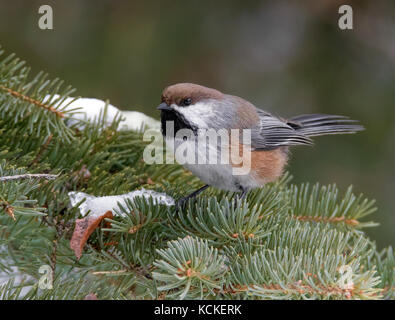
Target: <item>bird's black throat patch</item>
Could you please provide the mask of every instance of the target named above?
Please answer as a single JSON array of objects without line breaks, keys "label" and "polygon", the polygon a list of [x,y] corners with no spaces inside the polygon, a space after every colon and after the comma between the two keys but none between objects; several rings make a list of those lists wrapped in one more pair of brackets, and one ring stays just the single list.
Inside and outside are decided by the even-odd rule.
[{"label": "bird's black throat patch", "polygon": [[189,129],[193,131],[196,136],[197,130],[199,128],[197,128],[193,125],[181,114],[176,111],[165,110],[161,110],[161,130],[163,135],[166,136],[166,122],[170,121],[174,123],[174,137],[179,129]]}]

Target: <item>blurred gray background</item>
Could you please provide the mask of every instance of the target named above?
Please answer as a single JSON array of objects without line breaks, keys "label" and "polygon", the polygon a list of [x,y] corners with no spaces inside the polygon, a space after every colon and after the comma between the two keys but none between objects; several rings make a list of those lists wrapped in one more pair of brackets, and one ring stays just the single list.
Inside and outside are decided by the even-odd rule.
[{"label": "blurred gray background", "polygon": [[[395,244],[395,194],[395,175],[393,167],[395,162],[395,1],[347,1],[354,9],[354,30],[341,31],[338,27],[338,7],[346,2],[332,0],[298,1],[130,1],[22,0],[12,1],[0,0],[0,43],[8,53],[13,52],[27,61],[35,73],[41,70],[49,72],[52,77],[59,77],[77,88],[80,96],[108,99],[121,109],[137,110],[158,118],[157,107],[163,87],[179,82],[192,82],[216,88],[226,93],[238,95],[267,110],[286,117],[304,113],[326,113],[343,114],[360,120],[368,130],[358,135],[317,138],[315,148],[295,147],[289,168],[296,183],[305,182],[336,183],[343,192],[349,184],[355,185],[355,192],[377,199],[378,212],[370,217],[381,224],[367,231],[380,247]],[[39,30],[38,25],[38,7],[44,4],[50,4],[54,11],[54,30]]]}]

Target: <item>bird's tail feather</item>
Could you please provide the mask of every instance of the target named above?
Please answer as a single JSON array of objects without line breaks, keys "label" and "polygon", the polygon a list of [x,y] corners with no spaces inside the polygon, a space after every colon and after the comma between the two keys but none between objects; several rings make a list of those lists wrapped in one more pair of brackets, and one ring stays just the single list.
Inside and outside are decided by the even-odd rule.
[{"label": "bird's tail feather", "polygon": [[357,122],[356,120],[352,120],[345,116],[334,115],[318,114],[306,114],[291,118],[289,120],[291,124],[296,124],[295,129],[299,132],[309,137],[325,135],[338,134],[349,134],[358,132],[364,130],[364,127]]}]

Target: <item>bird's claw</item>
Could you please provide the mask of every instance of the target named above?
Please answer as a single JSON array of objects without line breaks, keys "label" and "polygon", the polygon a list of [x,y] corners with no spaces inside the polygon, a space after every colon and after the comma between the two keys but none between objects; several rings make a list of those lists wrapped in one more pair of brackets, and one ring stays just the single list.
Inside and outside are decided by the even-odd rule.
[{"label": "bird's claw", "polygon": [[175,205],[176,207],[176,211],[178,211],[184,209],[189,199],[189,197],[183,197],[176,201]]},{"label": "bird's claw", "polygon": [[185,207],[189,199],[193,199],[194,198],[200,193],[209,187],[209,185],[205,185],[187,196],[179,199],[176,203],[176,211],[178,211],[180,209],[186,208]]}]

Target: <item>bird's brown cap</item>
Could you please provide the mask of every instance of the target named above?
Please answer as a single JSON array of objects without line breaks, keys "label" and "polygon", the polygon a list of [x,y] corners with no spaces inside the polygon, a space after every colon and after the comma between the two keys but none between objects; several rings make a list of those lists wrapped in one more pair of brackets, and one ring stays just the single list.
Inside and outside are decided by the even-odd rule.
[{"label": "bird's brown cap", "polygon": [[180,105],[183,100],[190,98],[192,104],[196,103],[204,99],[220,99],[224,96],[220,91],[195,84],[189,83],[181,83],[172,85],[165,88],[162,94],[161,98],[161,102],[164,102],[168,105],[174,104]]}]

